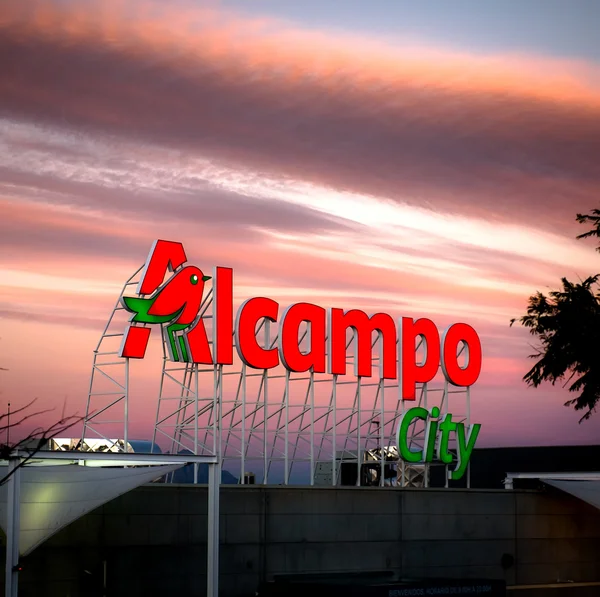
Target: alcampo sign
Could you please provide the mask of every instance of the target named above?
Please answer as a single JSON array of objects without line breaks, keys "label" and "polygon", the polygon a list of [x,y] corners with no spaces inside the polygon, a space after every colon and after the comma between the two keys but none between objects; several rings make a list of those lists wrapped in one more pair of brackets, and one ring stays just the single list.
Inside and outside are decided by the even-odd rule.
[{"label": "alcampo sign", "polygon": [[[324,308],[308,302],[298,302],[281,309],[277,301],[262,296],[246,299],[234,314],[233,303],[233,269],[216,266],[209,277],[196,266],[188,265],[183,244],[159,239],[153,243],[137,288],[137,296],[122,297],[122,306],[132,314],[119,351],[120,357],[144,359],[153,325],[162,325],[171,360],[208,365],[232,365],[234,356],[234,345],[240,358],[247,366],[257,369],[271,369],[281,365],[291,372],[311,372],[345,376],[347,367],[346,340],[348,328],[355,330],[354,374],[358,377],[372,377],[372,334],[377,331],[382,347],[378,373],[381,378],[399,381],[402,400],[412,401],[416,400],[416,384],[432,381],[440,366],[447,381],[455,386],[468,387],[476,382],[480,374],[482,362],[481,344],[477,332],[466,323],[453,323],[441,335],[431,319],[402,317],[396,322],[390,315],[381,312],[370,315],[359,309]],[[200,312],[205,282],[213,277],[213,299],[215,307],[212,351]],[[263,320],[280,323],[277,347],[262,347],[256,337],[256,327]],[[309,325],[309,351],[301,351],[298,340],[300,327],[305,323]],[[417,363],[415,346],[418,338],[423,340],[425,357]],[[465,345],[466,363],[462,366],[458,363],[457,351],[461,343]],[[426,459],[431,456],[429,447],[422,457]],[[402,454],[408,460],[417,456]]]}]

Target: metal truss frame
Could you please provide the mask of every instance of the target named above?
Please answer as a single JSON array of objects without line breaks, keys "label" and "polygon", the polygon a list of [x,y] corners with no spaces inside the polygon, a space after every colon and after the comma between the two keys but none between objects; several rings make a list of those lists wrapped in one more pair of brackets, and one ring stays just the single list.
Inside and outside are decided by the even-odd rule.
[{"label": "metal truss frame", "polygon": [[[125,283],[94,351],[93,361],[85,416],[83,424],[81,450],[87,450],[85,438],[102,438],[113,448],[126,452],[130,451],[129,440],[129,422],[128,418],[129,404],[129,359],[119,356],[119,347],[127,327],[126,311],[121,303],[121,298],[133,287],[138,285],[142,266]],[[123,431],[116,447],[112,438],[102,429],[105,425],[121,427]]]},{"label": "metal truss frame", "polygon": [[[430,466],[445,466],[448,487],[448,466],[439,464],[410,464],[398,460],[395,438],[398,421],[407,409],[417,405],[428,409],[438,405],[442,414],[448,413],[451,401],[455,421],[470,425],[470,388],[457,388],[447,383],[440,371],[432,382],[417,385],[417,401],[402,401],[398,380],[386,380],[379,376],[382,343],[378,334],[372,341],[372,377],[357,377],[353,373],[357,340],[355,331],[349,328],[347,336],[347,376],[292,372],[280,367],[268,370],[251,369],[240,360],[234,349],[234,364],[209,366],[171,361],[164,329],[162,335],[163,359],[152,444],[167,452],[198,455],[218,454],[223,467],[239,478],[241,485],[258,480],[262,483],[298,484],[295,474],[308,479],[308,485],[340,485],[345,464],[355,468],[354,485],[386,485],[386,470],[397,465],[397,477],[389,480],[391,485],[429,487]],[[121,451],[128,451],[129,362],[115,351],[103,349],[104,343],[113,337],[122,338],[128,322],[117,314],[124,311],[119,298],[95,351],[82,441],[92,433],[110,441],[100,428],[101,423],[123,424]],[[213,286],[208,289],[199,311],[213,349],[213,322],[217,319]],[[278,325],[263,320],[256,329],[257,342],[266,348],[275,348],[278,342]],[[416,421],[410,427],[409,447],[423,449],[425,430],[423,423]],[[307,326],[300,330],[299,345],[304,352],[308,348],[309,330]],[[141,268],[124,285],[121,296],[137,283]],[[97,388],[99,377],[113,384],[112,394]],[[99,420],[97,416],[110,411],[113,415],[109,421]],[[111,372],[115,370],[125,371],[123,383]],[[418,357],[425,348],[418,344],[416,350]],[[198,469],[195,465],[194,482],[198,482]],[[455,440],[448,448],[456,454]],[[237,340],[234,333],[232,339],[235,348]],[[115,358],[104,362],[107,355]]]},{"label": "metal truss frame", "polygon": [[[379,468],[375,481],[380,487],[386,484],[386,466],[398,462],[395,438],[398,420],[407,409],[414,406],[439,407],[442,414],[448,413],[451,395],[455,421],[470,425],[470,388],[455,388],[446,382],[440,372],[434,381],[417,386],[418,400],[411,403],[401,400],[398,380],[384,380],[379,374],[382,344],[378,334],[372,341],[372,377],[357,377],[350,373],[345,376],[290,372],[282,367],[266,370],[252,369],[238,359],[236,350],[234,364],[209,366],[175,363],[169,360],[167,343],[163,335],[163,367],[158,399],[153,444],[167,441],[170,452],[183,451],[199,454],[216,449],[221,457],[222,466],[238,477],[241,484],[252,483],[258,469],[260,483],[294,484],[293,473],[302,468],[310,486],[324,483],[316,479],[317,469],[328,470],[327,484],[340,484],[343,464],[353,464],[356,469],[356,486],[365,485],[363,468],[367,463],[371,470]],[[429,469],[436,464],[410,464],[400,461],[395,486],[429,486]],[[276,348],[278,341],[278,325],[264,319],[257,327],[256,338],[263,348]],[[212,348],[212,330],[216,306],[211,287],[200,310]],[[410,446],[423,449],[425,426],[416,422],[411,425]],[[356,332],[350,329],[347,336],[347,367],[352,372],[355,358]],[[307,325],[299,334],[299,344],[303,352],[307,350],[310,332]],[[450,442],[449,450],[456,454],[456,442]],[[232,341],[235,348],[237,340],[234,332]],[[423,350],[419,344],[416,348],[417,353]],[[448,486],[448,465],[445,477]]]}]

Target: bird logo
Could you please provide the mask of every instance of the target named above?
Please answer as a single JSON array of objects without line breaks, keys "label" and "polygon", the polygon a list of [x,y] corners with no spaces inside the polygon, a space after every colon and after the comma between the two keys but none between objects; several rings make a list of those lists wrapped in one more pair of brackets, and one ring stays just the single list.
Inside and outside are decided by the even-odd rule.
[{"label": "bird logo", "polygon": [[[125,333],[120,356],[132,358],[144,358],[152,324],[161,325],[165,341],[171,360],[180,362],[207,363],[212,362],[205,331],[200,312],[204,291],[204,284],[212,278],[206,275],[197,267],[188,265],[184,267],[185,255],[181,246],[181,255],[173,262],[173,248],[178,249],[181,244],[158,241],[150,255],[138,289],[138,296],[121,296],[121,305],[131,314],[129,328]],[[174,274],[163,284],[163,280],[168,269],[175,270]]]}]

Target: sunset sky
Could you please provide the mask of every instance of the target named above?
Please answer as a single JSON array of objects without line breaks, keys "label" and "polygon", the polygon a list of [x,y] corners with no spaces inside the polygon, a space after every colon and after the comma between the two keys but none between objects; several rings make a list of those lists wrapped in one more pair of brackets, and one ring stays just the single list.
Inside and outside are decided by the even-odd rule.
[{"label": "sunset sky", "polygon": [[[509,445],[597,443],[600,436],[600,414],[579,426],[580,414],[562,405],[570,396],[560,387],[527,388],[521,379],[530,366],[531,336],[508,321],[523,314],[530,293],[557,287],[562,275],[575,279],[600,272],[600,257],[593,242],[574,240],[585,229],[575,222],[575,214],[599,207],[600,185],[600,4],[595,0],[430,0],[419,2],[380,0],[232,0],[226,1],[0,0],[0,367],[0,401],[17,407],[38,396],[39,407],[84,411],[93,350],[124,281],[143,263],[154,238],[183,241],[190,260],[209,271],[214,264],[234,267],[237,299],[263,294],[289,304],[298,300],[412,317],[431,316],[440,328],[461,319],[479,330],[484,350],[483,373],[473,392],[473,419],[483,424],[479,445]],[[157,379],[142,376],[133,408],[133,436],[148,439],[152,430]]]}]

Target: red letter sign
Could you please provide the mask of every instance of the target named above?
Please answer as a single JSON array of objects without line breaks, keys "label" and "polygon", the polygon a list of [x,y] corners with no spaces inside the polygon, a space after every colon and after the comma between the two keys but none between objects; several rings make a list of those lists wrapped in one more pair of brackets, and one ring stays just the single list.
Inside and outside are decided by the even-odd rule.
[{"label": "red letter sign", "polygon": [[[243,362],[254,369],[273,369],[281,363],[289,371],[346,375],[348,329],[353,331],[354,376],[371,378],[374,361],[378,363],[380,379],[399,379],[400,399],[412,401],[416,400],[416,385],[428,383],[435,378],[440,364],[447,382],[460,387],[469,387],[476,382],[481,372],[482,358],[481,342],[475,330],[465,323],[452,324],[440,338],[436,325],[429,319],[400,318],[397,325],[389,315],[380,312],[370,316],[361,310],[326,309],[310,303],[298,303],[290,305],[283,314],[278,333],[265,334],[265,347],[257,340],[257,328],[260,321],[269,332],[270,322],[278,322],[279,304],[268,298],[250,298],[238,310],[234,325],[233,302],[233,269],[215,266],[213,283],[214,319],[212,329],[212,351],[203,317],[207,303],[204,299],[204,285],[210,279],[196,266],[186,264],[186,254],[182,243],[156,239],[147,258],[135,296],[122,295],[120,301],[123,308],[131,314],[118,354],[125,358],[144,358],[153,326],[160,326],[171,360],[190,363],[233,365],[233,343]],[[417,336],[424,353],[423,362],[417,363]],[[464,346],[464,366],[459,365],[458,349],[461,342]],[[301,341],[298,337],[305,321],[307,332]],[[306,353],[301,350],[305,338],[308,348]],[[377,344],[380,353],[374,357],[373,348]],[[378,334],[374,343],[373,332]]]},{"label": "red letter sign", "polygon": [[[455,386],[466,387],[473,385],[478,378],[481,370],[482,362],[482,352],[480,340],[475,330],[469,325],[462,323],[458,323],[450,326],[444,333],[442,339],[442,369],[447,380]],[[459,342],[464,342],[467,355],[466,365],[464,369],[459,366],[457,359],[457,350]]]},{"label": "red letter sign", "polygon": [[233,271],[231,268],[215,267],[214,282],[215,320],[212,327],[217,331],[214,335],[215,349],[215,363],[227,365],[233,363]]},{"label": "red letter sign", "polygon": [[[310,303],[299,303],[288,307],[284,313],[281,323],[281,331],[279,335],[279,348],[282,363],[286,369],[295,372],[304,372],[312,369],[314,373],[325,373],[326,310]],[[299,347],[299,326],[304,321],[308,322],[308,337],[310,348],[309,354],[303,354]]]},{"label": "red letter sign", "polygon": [[329,365],[330,373],[342,375],[346,374],[346,330],[350,327],[355,330],[356,343],[355,356],[355,376],[368,377],[372,376],[372,334],[376,329],[383,339],[382,370],[382,378],[393,379],[397,378],[396,365],[396,329],[393,319],[389,315],[378,313],[369,318],[362,310],[351,310],[345,313],[342,309],[333,308],[330,314],[330,334]]},{"label": "red letter sign", "polygon": [[[400,381],[403,400],[415,400],[415,389],[416,383],[427,383],[435,377],[440,362],[440,342],[438,330],[431,320],[423,318],[414,321],[410,318],[401,318],[399,323],[401,330],[401,348]],[[425,345],[425,355],[424,362],[418,366],[416,362],[416,336],[421,336]]]},{"label": "red letter sign", "polygon": [[160,240],[156,240],[153,244],[144,267],[139,285],[137,291],[138,295],[145,295],[152,294],[162,284],[165,274],[169,271],[173,272],[187,261],[185,251],[182,244],[178,242]]},{"label": "red letter sign", "polygon": [[238,312],[236,324],[237,350],[242,361],[249,366],[258,369],[268,369],[276,367],[279,363],[277,348],[263,348],[258,344],[255,334],[257,322],[264,318],[272,322],[277,322],[278,310],[279,306],[277,302],[267,298],[258,297],[247,300],[241,306]]},{"label": "red letter sign", "polygon": [[[151,331],[145,325],[160,324],[164,329],[164,335],[171,360],[212,364],[212,360],[203,321],[198,315],[202,301],[205,282],[209,277],[204,275],[200,269],[194,266],[182,267],[186,259],[182,244],[168,241],[158,240],[154,244],[147,260],[139,286],[137,297],[121,296],[121,302],[124,308],[131,313],[130,324],[124,334],[119,355],[126,358],[144,358]],[[178,271],[163,284],[164,278],[168,270]]]}]

